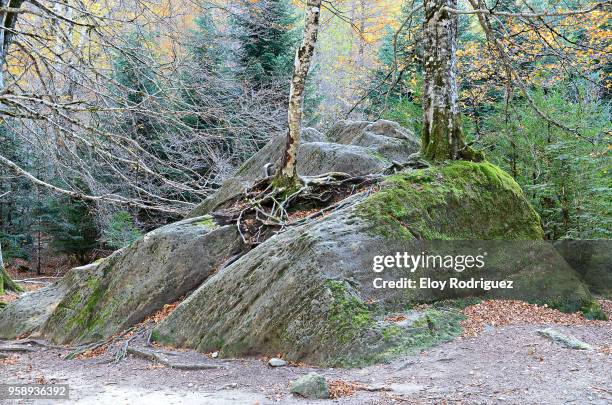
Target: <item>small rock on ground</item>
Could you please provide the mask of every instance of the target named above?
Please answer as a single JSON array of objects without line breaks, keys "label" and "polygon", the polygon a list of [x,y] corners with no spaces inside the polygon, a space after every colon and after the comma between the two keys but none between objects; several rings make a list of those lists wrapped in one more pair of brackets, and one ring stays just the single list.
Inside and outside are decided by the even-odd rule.
[{"label": "small rock on ground", "polygon": [[268,364],[272,367],[282,367],[287,365],[288,363],[284,360],[277,358],[273,358],[269,360]]},{"label": "small rock on ground", "polygon": [[565,335],[558,331],[554,329],[550,328],[545,328],[547,329],[538,330],[537,333],[542,336],[547,338],[554,342],[558,343],[563,346],[567,348],[579,350],[592,350],[592,347],[588,344],[571,336]]},{"label": "small rock on ground", "polygon": [[310,399],[326,399],[330,397],[328,385],[324,377],[314,372],[308,374],[299,378],[291,383],[290,392]]}]

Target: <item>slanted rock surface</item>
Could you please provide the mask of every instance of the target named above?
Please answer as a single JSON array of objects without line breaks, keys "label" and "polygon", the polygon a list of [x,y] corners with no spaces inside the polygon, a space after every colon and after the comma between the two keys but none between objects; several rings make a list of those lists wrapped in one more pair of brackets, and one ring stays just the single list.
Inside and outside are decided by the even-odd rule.
[{"label": "slanted rock surface", "polygon": [[[418,138],[412,133],[395,122],[380,120],[375,122],[363,121],[341,121],[333,127],[324,135],[312,128],[304,128],[298,151],[297,168],[299,174],[305,176],[314,176],[330,172],[342,172],[354,175],[363,175],[381,172],[395,161],[402,162],[406,161],[410,155],[418,151],[420,146]],[[189,218],[207,214],[220,204],[242,192],[253,184],[255,180],[263,177],[263,168],[267,163],[278,164],[284,151],[285,135],[279,135],[274,138],[264,147],[243,164],[236,176],[226,181],[217,192],[205,200],[189,214]]]},{"label": "slanted rock surface", "polygon": [[[456,273],[456,277],[465,280],[476,277],[513,280],[516,288],[509,290],[376,289],[373,285],[372,259],[375,255],[390,254],[411,247],[418,253],[422,247],[421,239],[512,239],[535,240],[543,238],[539,217],[527,203],[518,185],[505,173],[489,163],[454,162],[445,166],[399,173],[388,178],[380,191],[371,195],[360,194],[352,196],[349,204],[325,217],[274,236],[207,280],[174,311],[154,332],[154,338],[163,343],[205,351],[220,350],[223,357],[260,353],[284,353],[288,360],[300,360],[316,364],[350,366],[386,360],[401,353],[451,338],[459,332],[457,312],[440,310],[409,310],[416,304],[473,295],[529,299],[550,298],[580,302],[589,297],[588,291],[574,272],[550,246],[542,242],[521,252],[506,251],[502,245],[498,251],[500,257],[484,270]],[[386,279],[395,280],[411,275],[400,269],[385,272]],[[419,277],[439,277],[438,270],[421,270]],[[401,323],[386,320],[392,313],[400,313],[404,319]],[[540,264],[539,258],[548,257]]]},{"label": "slanted rock surface", "polygon": [[[158,229],[96,265],[72,270],[63,280],[47,288],[24,296],[0,312],[0,331],[6,339],[34,331],[59,343],[83,343],[104,339],[136,323],[168,304],[188,296],[153,332],[151,338],[164,344],[193,348],[206,352],[219,352],[220,357],[283,353],[283,359],[322,365],[356,366],[386,360],[404,353],[450,339],[459,334],[461,313],[434,305],[424,310],[418,304],[473,296],[547,300],[576,309],[590,300],[589,290],[551,245],[541,242],[543,233],[537,213],[529,206],[519,186],[509,175],[490,163],[454,162],[422,169],[409,169],[387,177],[374,187],[356,188],[336,209],[317,218],[291,226],[247,251],[234,224],[220,226],[209,216],[199,216]],[[300,173],[316,175],[329,171],[342,171],[356,175],[380,173],[395,161],[406,162],[418,147],[416,138],[393,122],[343,122],[333,127],[325,136],[313,130],[306,130],[300,150]],[[401,267],[389,268],[380,274],[373,272],[373,257],[404,251],[462,255],[482,248],[482,241],[474,245],[473,240],[493,240],[484,268],[461,271],[420,268],[417,277],[467,281],[475,279],[512,280],[514,289],[456,288],[377,288],[372,280],[392,281],[415,276]],[[202,214],[214,209],[262,176],[261,167],[281,157],[282,138],[274,139],[244,165],[238,174],[195,211]],[[520,241],[520,245],[508,246],[504,240]]]},{"label": "slanted rock surface", "polygon": [[195,289],[241,248],[241,240],[234,226],[218,227],[208,216],[183,221],[157,229],[131,245],[96,264],[71,270],[62,280],[50,286],[28,294],[8,306],[0,317],[0,337],[5,338],[14,338],[25,333],[38,332],[57,343],[80,343],[96,341],[107,337],[141,321],[147,316],[162,308],[164,304],[174,302]]},{"label": "slanted rock surface", "polygon": [[578,272],[593,293],[607,298],[612,299],[612,240],[565,240],[555,242],[555,247],[569,264]]},{"label": "slanted rock surface", "polygon": [[59,303],[68,291],[75,288],[91,277],[98,265],[96,264],[91,264],[86,266],[75,268],[68,272],[64,277],[53,284],[42,288],[33,292],[26,293],[19,299],[9,304],[2,312],[0,318],[0,339],[13,339],[23,335],[27,335],[37,331],[53,312]]}]

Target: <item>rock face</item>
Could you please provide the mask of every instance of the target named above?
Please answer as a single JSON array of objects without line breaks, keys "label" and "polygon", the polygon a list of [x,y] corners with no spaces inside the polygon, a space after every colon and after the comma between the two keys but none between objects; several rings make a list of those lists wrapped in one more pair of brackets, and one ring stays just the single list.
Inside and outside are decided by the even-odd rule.
[{"label": "rock face", "polygon": [[[384,360],[455,337],[460,331],[460,312],[434,306],[415,310],[415,305],[471,296],[541,300],[575,310],[591,298],[588,289],[552,246],[543,242],[540,220],[513,179],[493,164],[458,162],[428,168],[403,171],[387,177],[373,192],[365,190],[343,199],[341,207],[315,220],[289,227],[247,252],[235,225],[217,226],[210,216],[200,216],[163,227],[97,264],[72,270],[62,281],[23,297],[0,312],[0,337],[11,338],[34,331],[59,343],[82,343],[101,340],[142,320],[167,304],[188,296],[152,333],[152,339],[163,343],[231,356],[284,353],[283,359],[322,365],[356,366]],[[405,161],[418,146],[415,137],[392,122],[340,122],[324,136],[313,130],[304,131],[305,143],[300,146],[300,173],[315,175],[332,170],[358,174],[379,173],[395,161]],[[423,267],[416,274],[401,266],[390,267],[379,273],[373,271],[374,257],[392,255],[398,252],[462,256],[470,254],[487,256],[485,268],[470,269]],[[195,211],[206,213],[254,182],[265,163],[277,161],[282,149],[282,138],[275,139],[244,164],[239,174]],[[487,289],[483,287],[443,288],[378,287],[374,282],[397,282],[410,278],[423,278],[436,281],[453,278],[462,282],[511,280],[514,288]]]},{"label": "rock face", "polygon": [[[176,223],[153,231],[127,248],[117,252],[97,264],[71,270],[62,280],[55,284],[29,294],[9,305],[0,317],[0,333],[3,338],[13,338],[24,333],[38,332],[57,343],[81,343],[95,341],[107,337],[140,321],[152,313],[162,308],[164,304],[174,302],[195,289],[241,247],[239,236],[234,226],[217,227],[209,217],[200,217]],[[23,322],[24,314],[27,320]]]},{"label": "rock face", "polygon": [[24,294],[21,298],[7,306],[0,316],[0,339],[13,339],[22,335],[26,335],[37,331],[53,312],[59,303],[68,291],[81,283],[91,277],[97,267],[97,263],[73,269],[57,282],[36,291]]},{"label": "rock face", "polygon": [[608,299],[612,299],[612,240],[568,240],[555,242],[555,247],[569,264],[579,273],[592,292]]},{"label": "rock face", "polygon": [[[343,172],[355,175],[361,175],[377,173],[390,166],[393,161],[405,162],[411,154],[418,151],[420,146],[418,138],[395,122],[380,120],[375,122],[363,121],[356,122],[342,121],[336,125],[325,135],[312,128],[303,129],[301,142],[298,150],[297,169],[299,174],[305,176],[313,176],[331,172]],[[229,180],[213,195],[204,201],[190,213],[189,218],[207,214],[220,204],[251,186],[255,180],[263,177],[263,166],[269,163],[278,164],[281,158],[285,142],[285,136],[281,135],[276,137],[243,164],[235,177]]]},{"label": "rock face", "polygon": [[[289,230],[271,238],[207,280],[172,313],[154,332],[154,338],[160,342],[205,351],[220,350],[222,356],[283,352],[288,360],[300,360],[316,364],[352,366],[385,360],[405,351],[448,339],[459,332],[457,313],[433,309],[426,311],[408,310],[415,304],[472,295],[532,299],[547,298],[580,301],[588,297],[588,291],[574,272],[549,245],[542,244],[524,252],[506,251],[503,245],[487,270],[456,273],[462,281],[483,275],[495,279],[512,279],[516,288],[511,290],[495,290],[375,289],[372,262],[374,256],[405,250],[420,252],[422,242],[415,239],[513,239],[536,240],[542,237],[539,217],[527,203],[518,185],[504,172],[489,163],[454,162],[446,166],[400,173],[388,178],[378,193],[352,196],[349,205],[321,219]],[[410,275],[399,268],[385,272],[386,279],[397,280]],[[389,314],[400,313],[404,319],[401,323],[386,320]],[[437,270],[422,270],[418,276],[437,278]],[[550,257],[540,265],[529,267],[543,255]]]}]

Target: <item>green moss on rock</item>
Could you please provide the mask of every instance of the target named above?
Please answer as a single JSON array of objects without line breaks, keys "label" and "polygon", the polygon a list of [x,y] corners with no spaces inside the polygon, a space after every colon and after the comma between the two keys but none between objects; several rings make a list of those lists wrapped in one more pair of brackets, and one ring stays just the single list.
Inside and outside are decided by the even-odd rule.
[{"label": "green moss on rock", "polygon": [[427,309],[411,322],[397,324],[384,321],[384,314],[381,314],[376,322],[372,322],[361,336],[353,341],[350,348],[337,346],[338,355],[325,363],[326,366],[355,367],[361,367],[377,363],[390,361],[400,356],[413,353],[453,339],[459,335],[461,331],[460,322],[464,317],[459,310],[452,308]]},{"label": "green moss on rock", "polygon": [[456,160],[445,165],[398,173],[388,178],[383,185],[381,191],[371,196],[359,205],[359,214],[373,223],[376,232],[390,238],[411,239],[517,239],[534,240],[544,238],[538,214],[530,207],[519,186],[508,174],[498,167],[487,162],[477,163]]},{"label": "green moss on rock", "polygon": [[608,320],[608,317],[602,309],[598,301],[592,298],[588,294],[580,299],[568,299],[566,298],[550,299],[543,301],[534,301],[531,303],[540,304],[544,304],[551,308],[556,309],[562,312],[570,313],[581,312],[586,319],[597,320]]},{"label": "green moss on rock", "polygon": [[206,227],[210,229],[215,229],[219,227],[219,226],[215,221],[213,217],[209,215],[205,215],[192,223],[197,226],[202,226]]},{"label": "green moss on rock", "polygon": [[338,334],[338,339],[343,342],[349,341],[372,323],[372,315],[363,301],[349,291],[345,283],[333,280],[328,280],[326,284],[332,295],[332,302],[328,318],[334,327],[334,333]]},{"label": "green moss on rock", "polygon": [[3,294],[5,290],[11,291],[20,292],[24,291],[22,287],[12,279],[4,267],[0,266],[0,294]]},{"label": "green moss on rock", "polygon": [[157,329],[153,329],[151,333],[151,339],[150,337],[151,342],[155,342],[160,344],[163,345],[172,345],[176,344],[175,340],[169,335],[165,334],[161,334]]}]

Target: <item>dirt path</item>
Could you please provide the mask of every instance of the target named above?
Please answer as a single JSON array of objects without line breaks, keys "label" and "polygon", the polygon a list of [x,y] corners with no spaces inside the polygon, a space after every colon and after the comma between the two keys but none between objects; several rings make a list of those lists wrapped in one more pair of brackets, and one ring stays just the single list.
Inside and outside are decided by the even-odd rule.
[{"label": "dirt path", "polygon": [[[597,348],[592,351],[566,349],[537,335],[536,330],[542,326],[510,326],[498,329],[492,329],[474,338],[459,339],[418,354],[407,356],[388,364],[349,370],[291,367],[271,368],[259,360],[222,361],[212,360],[194,352],[178,352],[182,358],[198,359],[220,365],[219,369],[187,371],[173,369],[131,356],[117,364],[104,363],[105,357],[80,360],[63,360],[66,351],[42,348],[32,353],[24,353],[0,366],[0,381],[11,383],[32,383],[43,381],[70,384],[71,399],[63,403],[92,404],[245,404],[297,403],[384,404],[403,402],[414,404],[454,403],[469,404],[612,404],[612,355],[604,353],[612,344],[612,322],[607,322],[594,326],[554,327],[583,340]],[[329,401],[310,401],[288,394],[288,382],[311,371],[317,371],[330,380],[341,380],[378,388],[385,387],[385,391],[370,392],[359,389],[352,395]]]}]

